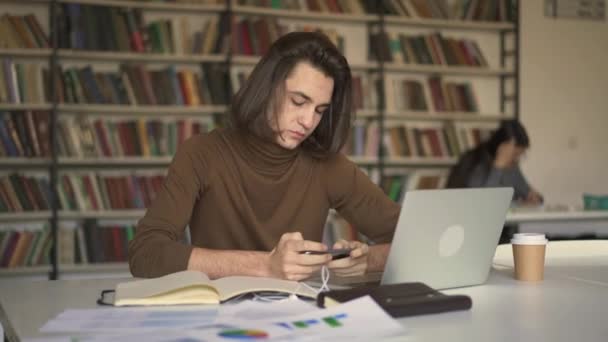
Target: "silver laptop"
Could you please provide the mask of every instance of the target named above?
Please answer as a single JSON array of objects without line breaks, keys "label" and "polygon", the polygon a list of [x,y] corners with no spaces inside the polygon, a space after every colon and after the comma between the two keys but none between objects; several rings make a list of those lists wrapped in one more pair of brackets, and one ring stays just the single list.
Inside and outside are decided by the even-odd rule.
[{"label": "silver laptop", "polygon": [[388,284],[408,282],[422,282],[436,289],[442,289],[474,285],[484,283],[488,276],[492,261],[512,198],[513,188],[476,188],[474,189],[455,189],[412,191],[406,193],[382,279],[380,284]]}]

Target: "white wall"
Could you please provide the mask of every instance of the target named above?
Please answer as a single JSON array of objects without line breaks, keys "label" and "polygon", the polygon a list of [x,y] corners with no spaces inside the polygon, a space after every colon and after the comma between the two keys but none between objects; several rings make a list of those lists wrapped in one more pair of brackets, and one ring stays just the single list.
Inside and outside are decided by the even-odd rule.
[{"label": "white wall", "polygon": [[565,19],[553,19],[544,17],[543,6],[544,0],[521,0],[521,119],[530,134],[531,146],[527,157],[522,164],[522,168],[530,183],[544,194],[547,204],[582,205],[582,192],[608,195],[608,22]]}]

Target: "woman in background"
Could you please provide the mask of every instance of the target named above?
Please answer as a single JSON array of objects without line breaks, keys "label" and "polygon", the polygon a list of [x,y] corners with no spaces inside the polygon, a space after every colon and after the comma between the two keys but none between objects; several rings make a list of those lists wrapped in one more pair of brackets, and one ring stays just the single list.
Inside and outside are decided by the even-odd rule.
[{"label": "woman in background", "polygon": [[531,143],[525,129],[518,120],[508,120],[502,122],[500,126],[489,139],[473,149],[465,153],[451,170],[447,183],[447,188],[488,187],[494,187],[509,186],[514,188],[514,199],[518,204],[531,205],[540,205],[543,200],[541,195],[528,184],[519,167],[519,160]]}]

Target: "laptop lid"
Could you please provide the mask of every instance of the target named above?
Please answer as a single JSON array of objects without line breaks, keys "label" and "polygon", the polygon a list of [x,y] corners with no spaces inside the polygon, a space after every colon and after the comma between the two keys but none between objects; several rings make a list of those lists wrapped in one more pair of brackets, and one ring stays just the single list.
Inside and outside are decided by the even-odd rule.
[{"label": "laptop lid", "polygon": [[484,283],[488,276],[492,261],[512,198],[513,188],[486,188],[429,190],[407,192],[405,196],[382,279],[380,284],[388,284],[421,281],[436,289],[441,289],[474,285]]}]

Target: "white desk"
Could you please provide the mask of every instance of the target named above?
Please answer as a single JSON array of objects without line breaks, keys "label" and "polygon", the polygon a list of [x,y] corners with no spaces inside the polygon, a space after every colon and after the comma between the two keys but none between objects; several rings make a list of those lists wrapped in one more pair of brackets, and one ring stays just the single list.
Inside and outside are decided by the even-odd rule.
[{"label": "white desk", "polygon": [[520,223],[543,222],[549,222],[580,221],[608,221],[608,210],[586,211],[580,211],[572,210],[574,211],[528,210],[515,210],[507,214],[506,223]]},{"label": "white desk", "polygon": [[[399,320],[409,329],[409,336],[390,339],[397,341],[572,341],[606,341],[608,336],[608,286],[566,277],[556,274],[547,274],[545,281],[535,284],[520,282],[513,280],[511,268],[496,266],[486,285],[446,291],[446,293],[462,293],[473,297],[473,308],[469,311],[404,318]],[[7,281],[0,284],[0,317],[7,335],[13,340],[25,337],[49,337],[38,332],[39,327],[66,308],[93,308],[100,290],[112,287],[118,280],[114,279],[90,280],[65,280],[50,282],[27,282]],[[584,272],[603,273],[608,278],[608,262],[604,259],[597,261],[579,259],[580,265],[568,265],[569,269],[577,267],[590,267]]]},{"label": "white desk", "polygon": [[518,224],[520,232],[537,232],[549,234],[557,234],[567,236],[575,236],[586,233],[593,233],[604,236],[608,236],[608,210],[598,211],[555,211],[549,210],[545,211],[541,210],[516,210],[507,214],[506,221],[507,224]]}]

